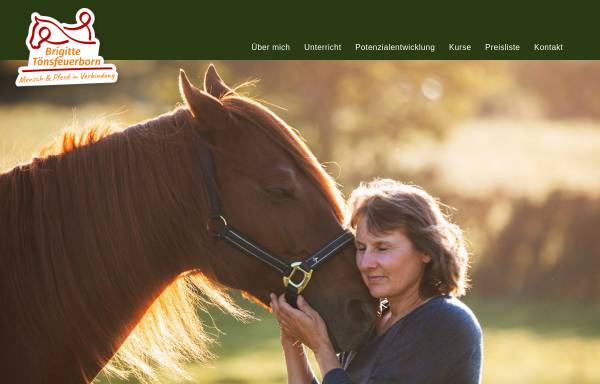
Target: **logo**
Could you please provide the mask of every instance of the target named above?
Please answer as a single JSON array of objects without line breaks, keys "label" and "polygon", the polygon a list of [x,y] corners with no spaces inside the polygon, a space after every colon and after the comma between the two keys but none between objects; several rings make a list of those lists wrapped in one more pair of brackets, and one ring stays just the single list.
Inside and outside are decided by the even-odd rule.
[{"label": "logo", "polygon": [[16,80],[16,86],[32,86],[55,85],[99,83],[113,83],[117,81],[118,74],[114,65],[105,63],[103,58],[99,54],[99,41],[95,36],[93,25],[95,18],[93,12],[85,7],[76,12],[76,24],[64,24],[50,17],[42,16],[35,11],[32,15],[26,44],[30,52],[28,66],[18,68],[19,74]]}]

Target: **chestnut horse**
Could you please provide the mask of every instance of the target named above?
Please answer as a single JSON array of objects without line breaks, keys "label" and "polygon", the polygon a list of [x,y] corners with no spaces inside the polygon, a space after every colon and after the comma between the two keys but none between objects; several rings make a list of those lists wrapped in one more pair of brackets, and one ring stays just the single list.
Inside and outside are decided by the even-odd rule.
[{"label": "chestnut horse", "polygon": [[[212,303],[240,318],[245,313],[226,296],[223,286],[239,289],[255,300],[267,304],[269,292],[283,292],[280,274],[207,233],[206,223],[210,215],[200,148],[207,143],[213,152],[216,187],[229,222],[259,244],[290,261],[304,259],[342,230],[343,213],[340,195],[334,183],[294,131],[268,108],[228,88],[211,65],[205,74],[204,91],[195,88],[181,72],[180,87],[185,106],[116,133],[93,128],[82,135],[65,134],[58,149],[0,175],[0,378],[8,383],[88,383],[104,367],[123,376],[133,373],[152,380],[155,366],[181,372],[181,360],[207,358],[207,336],[197,315],[197,303]],[[356,270],[353,247],[347,247],[316,271],[303,294],[327,321],[333,343],[345,351],[363,342],[372,328],[376,308]]]}]

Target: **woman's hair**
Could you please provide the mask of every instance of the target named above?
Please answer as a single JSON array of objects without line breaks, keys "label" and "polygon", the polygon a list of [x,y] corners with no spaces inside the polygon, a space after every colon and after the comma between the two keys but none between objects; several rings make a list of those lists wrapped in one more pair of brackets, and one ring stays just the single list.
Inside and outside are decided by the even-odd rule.
[{"label": "woman's hair", "polygon": [[431,261],[426,266],[419,290],[422,297],[426,298],[441,294],[448,294],[458,297],[464,295],[468,285],[467,273],[469,256],[466,248],[461,229],[442,212],[439,202],[420,187],[388,179],[377,179],[368,183],[363,183],[352,192],[349,201],[351,212],[349,226],[352,230],[356,230],[359,219],[365,217],[368,231],[374,234],[382,234],[400,229],[411,241],[415,249],[431,257]]}]

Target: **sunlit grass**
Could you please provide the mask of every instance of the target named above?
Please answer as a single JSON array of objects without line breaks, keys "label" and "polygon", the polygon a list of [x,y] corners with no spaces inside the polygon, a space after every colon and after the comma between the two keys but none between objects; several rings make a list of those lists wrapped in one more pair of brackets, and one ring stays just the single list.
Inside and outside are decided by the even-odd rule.
[{"label": "sunlit grass", "polygon": [[484,383],[574,383],[600,383],[600,366],[596,363],[600,357],[600,306],[586,305],[566,302],[558,303],[545,303],[497,301],[480,300],[468,300],[479,319],[484,331]]},{"label": "sunlit grass", "polygon": [[600,382],[600,367],[597,363],[600,358],[600,337],[585,337],[573,335],[551,336],[539,334],[529,329],[519,327],[512,329],[500,329],[488,328],[484,330],[484,383],[498,384],[527,383],[548,383],[564,384],[568,383],[579,384]]}]

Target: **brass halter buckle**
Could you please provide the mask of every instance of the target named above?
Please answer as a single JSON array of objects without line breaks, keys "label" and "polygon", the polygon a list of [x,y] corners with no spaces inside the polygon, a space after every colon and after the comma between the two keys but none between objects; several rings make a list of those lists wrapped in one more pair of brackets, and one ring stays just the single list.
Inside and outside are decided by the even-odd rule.
[{"label": "brass halter buckle", "polygon": [[[311,278],[313,270],[307,271],[301,268],[302,262],[295,262],[291,264],[292,270],[288,276],[283,276],[283,283],[286,288],[290,285],[296,288],[298,295],[305,289],[309,282]],[[292,280],[292,278],[296,272],[302,273],[302,280],[297,283]]]}]

